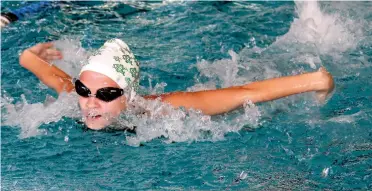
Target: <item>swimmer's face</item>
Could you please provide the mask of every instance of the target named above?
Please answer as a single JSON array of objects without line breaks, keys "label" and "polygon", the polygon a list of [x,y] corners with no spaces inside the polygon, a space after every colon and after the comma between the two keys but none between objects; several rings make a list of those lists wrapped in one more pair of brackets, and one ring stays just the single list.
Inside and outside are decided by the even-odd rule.
[{"label": "swimmer's face", "polygon": [[[85,120],[85,124],[91,129],[98,130],[103,128],[111,124],[115,118],[119,116],[122,110],[126,110],[126,99],[124,95],[119,97],[112,101],[108,102],[103,101],[93,96],[89,97],[85,97],[79,96],[79,104],[82,111],[83,117]],[[111,87],[120,88],[117,83],[108,77],[104,75],[95,72],[89,71],[84,71],[80,76],[80,80],[90,91],[94,96],[98,90],[105,87]]]}]

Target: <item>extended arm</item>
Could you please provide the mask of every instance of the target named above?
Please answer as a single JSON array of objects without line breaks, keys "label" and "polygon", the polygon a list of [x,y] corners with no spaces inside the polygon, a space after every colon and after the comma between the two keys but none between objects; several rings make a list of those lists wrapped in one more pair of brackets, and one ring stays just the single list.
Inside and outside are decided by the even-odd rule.
[{"label": "extended arm", "polygon": [[25,50],[21,55],[19,59],[22,66],[30,71],[35,75],[45,84],[49,87],[52,88],[59,93],[65,91],[69,92],[73,89],[73,85],[71,81],[71,77],[67,74],[55,66],[48,63],[48,61],[63,58],[60,52],[52,49],[52,43],[42,43],[34,46],[30,48]]},{"label": "extended arm", "polygon": [[[333,88],[333,81],[332,77],[325,69],[321,68],[320,71],[293,76],[282,77],[255,82],[245,85],[215,90],[211,90],[195,92],[177,92],[169,94],[160,95],[162,101],[169,103],[175,107],[179,107],[182,106],[189,109],[191,108],[201,110],[204,114],[211,115],[224,113],[232,110],[242,105],[245,101],[250,100],[254,103],[269,101],[304,92],[317,91],[319,97],[325,97]],[[147,98],[152,99],[157,97],[151,96]]]}]

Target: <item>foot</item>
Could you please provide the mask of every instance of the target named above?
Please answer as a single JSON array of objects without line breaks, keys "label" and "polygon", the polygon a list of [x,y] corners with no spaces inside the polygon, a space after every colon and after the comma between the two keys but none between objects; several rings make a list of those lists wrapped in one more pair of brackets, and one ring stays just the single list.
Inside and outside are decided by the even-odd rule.
[{"label": "foot", "polygon": [[317,100],[321,103],[325,103],[325,102],[329,95],[334,89],[334,81],[332,75],[323,67],[321,67],[317,72],[319,75],[320,82],[319,85],[319,89],[316,93]]}]

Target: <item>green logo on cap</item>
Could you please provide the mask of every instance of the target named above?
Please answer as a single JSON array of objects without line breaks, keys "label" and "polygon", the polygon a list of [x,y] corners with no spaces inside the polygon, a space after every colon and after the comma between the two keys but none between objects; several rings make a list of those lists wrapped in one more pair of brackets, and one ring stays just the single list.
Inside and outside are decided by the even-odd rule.
[{"label": "green logo on cap", "polygon": [[120,60],[121,60],[119,56],[115,56],[113,57],[115,61],[120,62]]},{"label": "green logo on cap", "polygon": [[122,53],[126,54],[130,54],[131,51],[127,48],[125,47],[121,47],[120,49]]},{"label": "green logo on cap", "polygon": [[134,82],[132,85],[133,90],[137,92],[139,90],[139,86],[138,82]]},{"label": "green logo on cap", "polygon": [[125,71],[128,71],[127,68],[126,69],[123,65],[119,64],[113,64],[113,68],[119,73],[121,73],[124,77],[125,75]]},{"label": "green logo on cap", "polygon": [[133,78],[137,78],[138,76],[138,70],[135,68],[130,68],[130,72]]},{"label": "green logo on cap", "polygon": [[126,81],[128,86],[131,84],[131,79],[128,77],[126,77],[125,80]]},{"label": "green logo on cap", "polygon": [[124,55],[122,56],[125,62],[130,64],[131,66],[132,64],[131,57],[128,55]]}]

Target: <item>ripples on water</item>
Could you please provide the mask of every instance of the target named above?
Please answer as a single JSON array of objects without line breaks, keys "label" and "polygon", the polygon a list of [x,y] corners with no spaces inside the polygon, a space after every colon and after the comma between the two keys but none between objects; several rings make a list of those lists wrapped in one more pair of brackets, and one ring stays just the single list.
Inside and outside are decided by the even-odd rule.
[{"label": "ripples on water", "polygon": [[[11,190],[36,189],[40,190],[59,189],[161,189],[251,189],[255,190],[322,189],[371,189],[371,122],[371,15],[369,2],[302,2],[172,2],[142,3],[132,2],[125,5],[118,2],[75,2],[11,25],[2,32],[2,183],[4,188]],[[120,120],[123,125],[138,125],[138,133],[110,132],[105,133],[88,131],[74,121],[80,114],[73,95],[62,95],[56,100],[49,96],[55,94],[17,64],[17,53],[37,42],[48,40],[58,40],[55,45],[63,51],[66,59],[54,63],[73,76],[77,74],[91,50],[99,47],[106,39],[119,37],[127,42],[141,63],[142,70],[141,77],[142,93],[160,93],[178,90],[190,91],[242,84],[257,80],[311,71],[324,65],[334,76],[337,84],[336,92],[327,105],[320,107],[315,103],[311,93],[253,106],[249,103],[242,109],[225,115],[210,117],[202,115],[196,111],[187,113],[156,102],[148,103],[144,106],[151,110],[167,110],[171,115],[164,119],[156,115],[139,117],[126,112]],[[28,3],[2,2],[2,7],[17,7]]]}]

